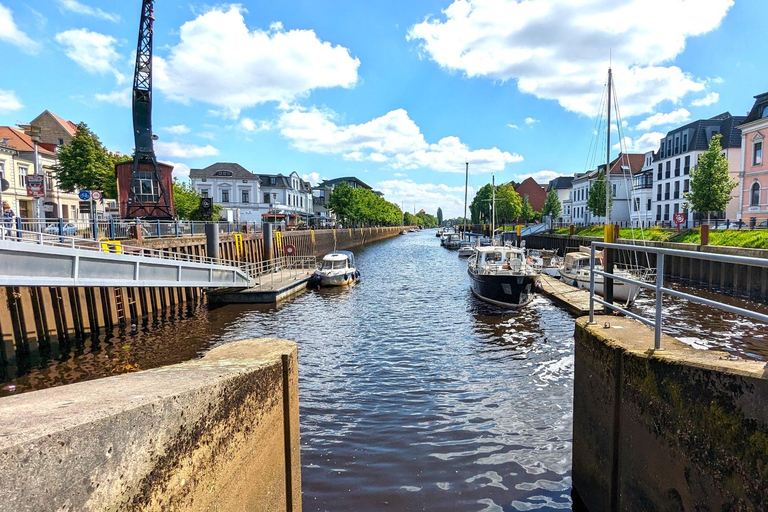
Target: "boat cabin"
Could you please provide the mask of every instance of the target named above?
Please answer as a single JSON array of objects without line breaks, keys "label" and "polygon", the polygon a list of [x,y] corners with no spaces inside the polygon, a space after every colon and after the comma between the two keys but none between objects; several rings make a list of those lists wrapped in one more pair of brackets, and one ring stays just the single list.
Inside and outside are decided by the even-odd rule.
[{"label": "boat cabin", "polygon": [[334,253],[330,253],[324,256],[322,260],[317,267],[321,270],[338,270],[348,268],[355,268],[354,254],[349,251],[335,251]]},{"label": "boat cabin", "polygon": [[485,247],[478,247],[476,253],[476,266],[483,267],[494,270],[507,270],[520,271],[523,267],[525,263],[525,256],[523,250],[519,248],[506,246],[489,246]]}]

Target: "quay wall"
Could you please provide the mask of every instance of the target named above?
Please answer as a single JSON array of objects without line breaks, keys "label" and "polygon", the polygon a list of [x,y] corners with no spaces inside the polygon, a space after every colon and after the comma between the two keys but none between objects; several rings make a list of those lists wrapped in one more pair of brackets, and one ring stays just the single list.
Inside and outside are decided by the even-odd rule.
[{"label": "quay wall", "polygon": [[214,349],[201,359],[167,367],[48,389],[0,399],[0,469],[4,475],[0,493],[0,512],[91,511],[184,511],[301,510],[301,493],[297,345],[282,339],[258,339],[230,343]]},{"label": "quay wall", "polygon": [[[665,277],[689,282],[694,285],[711,287],[725,293],[749,298],[756,301],[764,302],[768,301],[768,268],[759,268],[751,266],[731,264],[673,256],[665,256],[664,273]],[[525,237],[527,247],[541,249],[556,249],[561,256],[570,251],[576,250],[580,246],[589,246],[592,241],[602,241],[600,238],[542,234]],[[646,246],[693,252],[742,256],[768,259],[768,250],[730,247],[647,241]],[[632,241],[621,239],[616,242],[631,245]],[[651,265],[656,266],[655,256],[650,254]],[[617,261],[621,262],[621,258],[626,258],[628,254],[619,254]]]},{"label": "quay wall", "polygon": [[576,320],[573,440],[573,477],[574,501],[592,511],[768,510],[768,372],[761,361],[732,360],[726,353],[693,349],[668,336],[662,338],[663,351],[653,351],[653,331],[629,318],[596,317],[596,325],[588,325],[588,318]]}]

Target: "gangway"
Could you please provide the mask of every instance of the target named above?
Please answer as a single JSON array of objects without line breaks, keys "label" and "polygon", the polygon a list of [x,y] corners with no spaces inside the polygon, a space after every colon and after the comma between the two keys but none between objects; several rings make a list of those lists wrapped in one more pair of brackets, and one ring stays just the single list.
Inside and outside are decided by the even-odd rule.
[{"label": "gangway", "polygon": [[112,241],[96,241],[29,231],[4,228],[0,225],[0,286],[100,287],[104,286],[123,287],[159,287],[250,288],[254,281],[250,264],[135,246],[128,246]]}]

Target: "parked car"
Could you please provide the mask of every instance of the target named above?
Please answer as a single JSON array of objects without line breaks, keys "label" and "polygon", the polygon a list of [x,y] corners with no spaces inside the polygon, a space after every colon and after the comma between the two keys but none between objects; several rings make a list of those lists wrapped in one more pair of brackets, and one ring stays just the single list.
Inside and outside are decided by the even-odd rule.
[{"label": "parked car", "polygon": [[[77,226],[73,223],[64,223],[61,234],[65,236],[75,236],[77,233]],[[44,228],[44,232],[48,234],[52,234],[56,235],[60,234],[58,224],[50,224]]]}]

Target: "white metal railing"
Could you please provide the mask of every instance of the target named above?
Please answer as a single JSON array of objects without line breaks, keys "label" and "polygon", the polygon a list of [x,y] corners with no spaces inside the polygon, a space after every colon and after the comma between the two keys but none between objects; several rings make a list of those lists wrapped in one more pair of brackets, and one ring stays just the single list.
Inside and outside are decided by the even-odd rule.
[{"label": "white metal railing", "polygon": [[273,259],[252,263],[245,263],[241,265],[242,270],[251,277],[253,284],[253,288],[261,288],[268,284],[270,285],[270,289],[275,289],[275,281],[280,282],[286,279],[290,279],[297,280],[301,274],[305,274],[310,270],[314,271],[317,267],[316,257],[312,256],[281,256]]},{"label": "white metal railing", "polygon": [[[590,271],[590,303],[589,322],[594,324],[594,304],[598,303],[612,310],[620,312],[654,329],[654,350],[663,350],[661,346],[661,339],[663,324],[662,312],[663,298],[665,294],[708,306],[768,323],[768,315],[763,314],[671,289],[664,286],[664,268],[665,256],[672,256],[759,267],[768,269],[768,259],[687,251],[601,242],[593,242],[591,246]],[[654,283],[628,278],[596,269],[595,264],[595,256],[598,248],[602,248],[655,254],[657,259],[656,266],[656,278]],[[608,302],[595,296],[595,275],[603,275],[604,281],[608,278],[629,284],[634,284],[646,289],[653,290],[655,294],[655,316],[653,321],[617,305]]]}]

